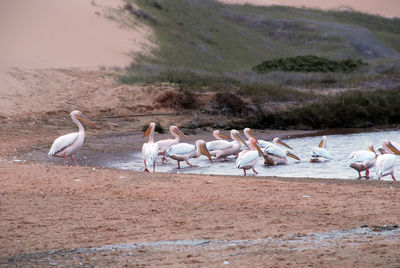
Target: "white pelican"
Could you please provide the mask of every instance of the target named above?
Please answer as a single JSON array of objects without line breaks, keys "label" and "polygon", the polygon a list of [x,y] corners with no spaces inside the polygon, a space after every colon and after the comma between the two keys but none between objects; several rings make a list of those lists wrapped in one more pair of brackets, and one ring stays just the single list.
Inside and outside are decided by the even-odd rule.
[{"label": "white pelican", "polygon": [[396,156],[392,154],[382,154],[377,157],[376,162],[376,169],[377,167],[376,173],[379,181],[381,177],[383,177],[389,175],[391,175],[393,180],[396,181],[396,179],[394,175],[394,169],[396,160]]},{"label": "white pelican", "polygon": [[252,169],[255,174],[259,173],[255,170],[254,166],[257,162],[260,153],[262,155],[264,154],[257,144],[258,141],[254,138],[250,136],[249,142],[250,140],[250,150],[244,150],[240,152],[236,161],[236,167],[240,169],[243,169],[244,173],[244,176],[246,176],[246,170],[251,169]]},{"label": "white pelican", "polygon": [[287,160],[286,156],[288,156],[297,160],[300,160],[300,158],[294,154],[289,151],[285,150],[278,146],[278,144],[280,144],[290,149],[292,149],[290,146],[283,142],[280,138],[277,137],[273,139],[274,144],[271,143],[271,144],[264,148],[263,154],[264,156],[264,164],[269,165],[274,165],[287,164]]},{"label": "white pelican", "polygon": [[144,134],[143,133],[143,138],[145,138],[149,134],[149,138],[148,142],[143,144],[142,149],[142,158],[144,162],[145,168],[145,172],[149,172],[147,165],[151,166],[152,164],[153,166],[153,172],[155,172],[156,159],[158,155],[159,151],[159,149],[158,144],[154,142],[154,133],[155,125],[157,125],[153,122],[151,122],[148,128]]},{"label": "white pelican", "polygon": [[396,156],[392,154],[400,155],[398,144],[390,141],[384,141],[383,144],[384,148],[380,148],[381,155],[378,156],[376,162],[376,166],[377,168],[376,173],[379,181],[381,177],[383,177],[389,175],[391,175],[393,180],[396,181],[396,179],[394,175],[394,169],[396,161]]},{"label": "white pelican", "polygon": [[358,171],[359,177],[358,179],[361,179],[361,171],[365,171],[365,175],[366,179],[369,179],[369,169],[375,167],[377,155],[374,149],[373,145],[368,142],[367,144],[369,150],[362,150],[354,152],[350,155],[350,159],[346,162],[349,166],[357,171]]},{"label": "white pelican", "polygon": [[180,168],[180,163],[181,161],[185,161],[189,166],[193,166],[190,162],[189,164],[189,159],[194,158],[198,158],[202,154],[208,157],[211,162],[212,162],[211,156],[206,147],[206,145],[205,141],[201,140],[197,140],[195,144],[195,145],[190,144],[186,143],[180,143],[173,145],[169,147],[165,154],[166,157],[169,157],[175,160],[177,160],[178,164],[178,168]]},{"label": "white pelican", "polygon": [[178,128],[177,126],[170,126],[170,133],[176,138],[172,139],[166,139],[160,140],[156,142],[158,144],[159,150],[159,155],[162,155],[162,163],[166,163],[167,161],[165,154],[166,150],[171,146],[175,144],[178,144],[180,140],[180,136],[185,137],[183,138],[188,139]]},{"label": "white pelican", "polygon": [[319,147],[314,147],[312,150],[312,154],[310,160],[310,162],[321,162],[332,159],[332,158],[329,152],[325,149],[326,143],[326,136],[322,136],[322,138],[318,146]]},{"label": "white pelican", "polygon": [[93,127],[97,128],[95,124],[92,122],[79,111],[75,110],[70,113],[72,120],[79,128],[79,132],[70,133],[59,137],[54,141],[48,154],[48,155],[56,157],[64,158],[63,166],[66,164],[66,159],[68,156],[71,158],[75,165],[79,166],[75,160],[72,155],[74,153],[82,147],[84,141],[85,135],[84,127],[82,125],[78,120],[79,119],[87,123]]},{"label": "white pelican", "polygon": [[217,158],[214,159],[218,160],[216,159],[224,158],[226,161],[226,157],[230,156],[231,155],[237,155],[241,150],[241,144],[247,145],[243,138],[237,130],[231,130],[231,131],[230,135],[233,141],[229,143],[232,145],[230,147],[225,149],[217,150],[211,152],[209,153]]},{"label": "white pelican", "polygon": [[231,147],[231,142],[223,139],[229,139],[229,136],[227,136],[223,134],[218,130],[216,130],[213,132],[213,136],[217,139],[212,141],[206,142],[206,146],[209,152],[210,151],[219,150],[223,150],[228,148]]}]

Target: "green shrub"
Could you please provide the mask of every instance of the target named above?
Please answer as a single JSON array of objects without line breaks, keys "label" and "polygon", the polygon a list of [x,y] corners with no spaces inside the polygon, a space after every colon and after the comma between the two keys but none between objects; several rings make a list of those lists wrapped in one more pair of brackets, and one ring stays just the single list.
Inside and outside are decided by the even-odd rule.
[{"label": "green shrub", "polygon": [[312,55],[307,55],[305,56],[301,56],[282,58],[278,58],[270,60],[265,61],[257,66],[253,67],[253,71],[260,73],[279,70],[289,72],[321,72],[325,73],[330,72],[344,72],[346,73],[354,71],[367,64],[359,60],[348,59],[342,60],[332,60],[325,58]]},{"label": "green shrub", "polygon": [[268,123],[272,126],[278,128],[285,126],[297,127],[301,125],[310,127],[316,129],[327,128],[350,127],[357,127],[363,125],[366,121],[376,125],[396,124],[400,123],[400,90],[380,90],[367,92],[359,91],[353,91],[347,92],[335,97],[326,98],[325,100],[307,105],[284,112],[273,115],[268,118]]}]

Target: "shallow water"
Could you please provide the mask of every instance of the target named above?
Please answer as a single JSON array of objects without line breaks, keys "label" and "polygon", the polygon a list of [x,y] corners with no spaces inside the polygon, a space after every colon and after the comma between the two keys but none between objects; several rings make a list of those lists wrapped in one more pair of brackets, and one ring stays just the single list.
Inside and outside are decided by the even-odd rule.
[{"label": "shallow water", "polygon": [[[367,149],[366,142],[369,141],[377,148],[386,138],[400,143],[400,131],[382,131],[376,132],[335,135],[327,135],[326,148],[332,156],[332,160],[320,163],[310,163],[310,159],[312,148],[318,145],[322,136],[284,139],[294,150],[292,152],[301,158],[301,162],[288,157],[288,165],[268,166],[265,165],[261,156],[256,165],[255,169],[259,172],[259,176],[295,177],[357,179],[358,175],[357,171],[347,166],[346,163],[351,152]],[[145,170],[140,150],[133,150],[129,148],[129,144],[135,141],[137,142],[133,136],[127,135],[123,136],[111,136],[87,140],[78,157],[82,165],[95,166],[101,166],[112,168],[141,171]],[[161,164],[161,156],[157,160],[156,172],[201,174],[224,175],[243,175],[243,171],[235,168],[235,160],[232,156],[226,161],[214,161],[212,164],[204,155],[199,158],[189,160],[195,167],[189,167],[185,162],[181,162],[181,168],[177,169],[177,161],[170,159],[167,164]],[[47,157],[46,148],[29,153],[28,158],[35,159],[43,162],[62,163],[61,159],[54,159]],[[120,144],[124,150],[114,150],[116,143],[125,143],[126,147]],[[398,162],[395,170],[395,174],[400,174],[400,166]],[[371,179],[375,179],[375,167],[370,172]],[[390,175],[383,178],[383,180],[392,180]],[[253,171],[249,170],[247,175],[253,175]]]},{"label": "shallow water", "polygon": [[[376,148],[381,144],[382,140],[389,139],[395,141],[400,141],[400,131],[386,131],[382,132],[362,133],[340,135],[327,135],[326,148],[330,153],[333,159],[328,161],[319,163],[312,163],[309,161],[312,148],[318,145],[321,139],[321,136],[288,139],[284,140],[294,149],[292,152],[299,156],[301,161],[289,158],[287,165],[268,166],[264,165],[262,157],[260,157],[255,168],[259,175],[286,177],[336,178],[345,179],[354,179],[358,177],[358,173],[353,169],[347,166],[346,163],[351,152],[366,149],[366,145],[367,141],[372,142]],[[196,167],[188,167],[185,162],[181,162],[181,168],[177,170],[177,165],[175,160],[169,160],[167,165],[156,165],[156,171],[161,172],[205,174],[236,175],[242,175],[243,171],[235,168],[235,160],[233,157],[226,161],[216,161],[211,164],[209,160],[204,156],[190,161]],[[110,161],[108,166],[114,168],[136,170],[143,170],[143,163],[141,157],[141,153],[137,152],[129,155],[124,161]],[[371,179],[375,177],[375,169],[371,169]],[[400,174],[400,165],[397,165],[395,173]],[[390,176],[382,178],[386,180],[392,180]],[[251,175],[254,174],[250,169],[247,173]],[[157,163],[161,162],[160,158]]]}]

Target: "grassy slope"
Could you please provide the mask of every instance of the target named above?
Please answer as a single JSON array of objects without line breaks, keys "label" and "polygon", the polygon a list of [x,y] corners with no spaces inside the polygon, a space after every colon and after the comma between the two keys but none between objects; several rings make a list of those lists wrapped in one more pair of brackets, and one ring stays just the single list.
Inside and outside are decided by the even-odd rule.
[{"label": "grassy slope", "polygon": [[155,31],[159,49],[154,51],[154,57],[145,60],[158,64],[195,70],[204,70],[214,72],[228,72],[242,70],[247,70],[264,60],[273,58],[309,54],[339,59],[351,57],[366,60],[370,60],[382,58],[398,58],[400,50],[400,19],[387,19],[382,17],[353,12],[337,12],[276,6],[268,7],[256,7],[248,5],[227,5],[211,0],[194,1],[190,0],[171,0],[167,1],[145,0],[127,0],[133,1],[146,13],[157,19],[158,23],[148,22]]},{"label": "grassy slope", "polygon": [[[155,31],[155,40],[158,45],[151,56],[140,56],[134,75],[122,77],[121,82],[127,83],[163,81],[177,84],[185,96],[194,90],[229,91],[248,97],[259,109],[255,123],[257,127],[272,127],[303,126],[315,128],[356,126],[363,122],[371,122],[375,124],[391,124],[400,122],[399,112],[392,100],[398,98],[398,91],[350,92],[331,97],[315,94],[315,89],[319,90],[329,86],[338,87],[400,73],[400,19],[391,19],[354,12],[325,11],[277,6],[267,7],[256,7],[248,5],[227,5],[211,0],[126,0],[127,3],[134,3],[141,8],[141,19],[149,24]],[[262,75],[255,74],[250,68],[267,59],[300,55],[311,54],[336,59],[351,58],[365,60],[371,64],[359,72],[352,74],[335,73],[317,74],[274,72]],[[269,103],[290,103],[289,111],[270,114],[274,109],[264,109]],[[303,88],[300,92],[297,87]],[[226,103],[222,103],[225,109]]]}]

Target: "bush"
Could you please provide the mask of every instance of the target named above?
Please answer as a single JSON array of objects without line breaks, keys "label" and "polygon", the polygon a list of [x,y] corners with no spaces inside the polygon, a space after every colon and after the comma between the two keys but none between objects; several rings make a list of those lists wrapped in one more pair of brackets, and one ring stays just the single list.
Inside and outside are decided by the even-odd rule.
[{"label": "bush", "polygon": [[287,72],[321,72],[325,73],[330,72],[343,72],[347,73],[352,72],[367,64],[359,60],[348,59],[342,60],[332,60],[325,58],[312,55],[308,55],[306,56],[300,56],[284,58],[278,58],[270,60],[265,61],[257,66],[253,67],[253,71],[260,73],[264,73],[270,71],[274,71],[279,70]]},{"label": "bush", "polygon": [[328,98],[320,102],[307,105],[270,116],[268,123],[277,128],[284,126],[298,127],[299,125],[308,126],[315,129],[345,127],[358,127],[366,123],[370,123],[378,125],[395,124],[400,123],[400,90],[379,90],[370,92],[356,91],[348,92],[336,97]]},{"label": "bush", "polygon": [[[161,134],[166,132],[165,131],[162,127],[160,123],[161,122],[154,122],[156,123],[155,130],[157,132]],[[142,125],[142,131],[144,132],[148,129],[149,125],[147,123],[146,125]]]}]

